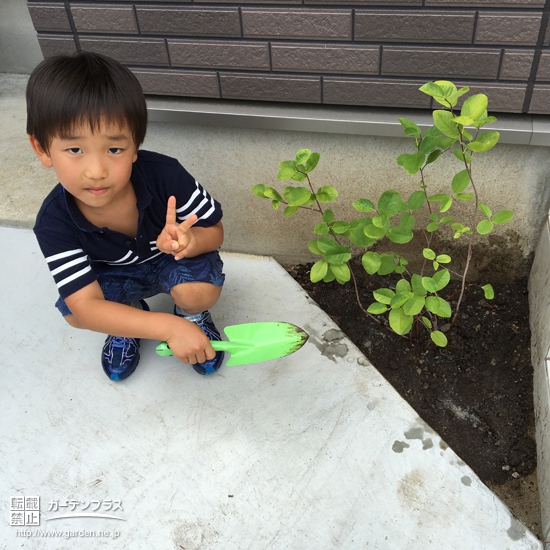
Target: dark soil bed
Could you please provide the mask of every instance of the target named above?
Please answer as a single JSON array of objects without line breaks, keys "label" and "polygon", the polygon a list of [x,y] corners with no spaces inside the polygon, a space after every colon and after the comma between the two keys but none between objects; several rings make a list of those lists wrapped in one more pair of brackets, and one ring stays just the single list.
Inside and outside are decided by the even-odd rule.
[{"label": "dark soil bed", "polygon": [[[412,407],[478,475],[480,479],[503,499],[515,515],[540,537],[540,518],[536,477],[536,458],[531,357],[527,281],[522,280],[510,285],[494,284],[495,298],[490,301],[485,300],[481,288],[472,285],[465,294],[455,326],[447,334],[450,342],[446,348],[435,349],[426,330],[420,330],[418,339],[414,342],[396,335],[364,314],[357,304],[353,284],[311,283],[309,277],[310,265],[287,266],[288,272],[338,325]],[[365,310],[373,301],[372,291],[388,285],[388,277],[368,276],[360,266],[354,270]],[[445,289],[447,299],[459,290],[458,282],[452,282]]]}]

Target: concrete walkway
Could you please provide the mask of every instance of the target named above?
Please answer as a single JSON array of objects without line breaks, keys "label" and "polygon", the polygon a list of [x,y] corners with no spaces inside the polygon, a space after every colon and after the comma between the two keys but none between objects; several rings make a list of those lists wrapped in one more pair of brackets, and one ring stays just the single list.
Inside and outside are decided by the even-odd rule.
[{"label": "concrete walkway", "polygon": [[[408,405],[277,263],[270,258],[225,254],[227,285],[212,313],[219,327],[238,323],[271,320],[294,322],[310,333],[310,341],[293,356],[256,365],[221,368],[217,374],[204,378],[174,359],[156,356],[153,341],[143,341],[141,365],[132,377],[120,384],[107,380],[98,362],[103,335],[68,328],[53,307],[55,288],[31,231],[4,227],[0,229],[0,251],[5,267],[1,272],[0,355],[4,369],[0,395],[3,412],[0,433],[0,511],[0,547],[48,550],[114,548],[129,550],[355,549],[398,550],[491,550],[542,549],[542,545]],[[11,526],[9,519],[25,518],[9,508],[26,502],[9,497],[40,497],[40,511],[27,511],[27,521],[40,520],[40,525]],[[170,311],[169,299],[161,297],[150,300],[151,309]]]}]

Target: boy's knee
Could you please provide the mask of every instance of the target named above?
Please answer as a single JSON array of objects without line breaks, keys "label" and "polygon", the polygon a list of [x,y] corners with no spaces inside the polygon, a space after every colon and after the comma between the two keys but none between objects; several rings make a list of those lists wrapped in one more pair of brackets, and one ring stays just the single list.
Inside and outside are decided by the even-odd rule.
[{"label": "boy's knee", "polygon": [[177,305],[185,310],[190,314],[199,313],[212,307],[218,301],[222,288],[209,283],[196,282],[194,283],[182,283],[175,286],[169,292]]}]

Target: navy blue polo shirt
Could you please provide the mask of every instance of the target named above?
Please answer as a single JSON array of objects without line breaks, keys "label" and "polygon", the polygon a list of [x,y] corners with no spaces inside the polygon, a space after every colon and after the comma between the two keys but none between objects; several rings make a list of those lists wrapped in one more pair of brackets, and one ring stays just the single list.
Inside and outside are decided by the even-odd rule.
[{"label": "navy blue polo shirt", "polygon": [[217,224],[222,218],[222,208],[183,167],[177,160],[157,153],[140,150],[132,168],[131,179],[136,196],[139,215],[136,239],[104,227],[98,227],[89,222],[78,209],[73,197],[59,183],[45,199],[37,216],[34,232],[53,276],[61,297],[65,298],[96,280],[93,265],[129,266],[146,262],[162,254],[156,246],[156,239],[166,224],[166,212],[168,197],[176,196],[176,213],[179,223],[194,214],[199,216],[195,226],[208,227]]}]

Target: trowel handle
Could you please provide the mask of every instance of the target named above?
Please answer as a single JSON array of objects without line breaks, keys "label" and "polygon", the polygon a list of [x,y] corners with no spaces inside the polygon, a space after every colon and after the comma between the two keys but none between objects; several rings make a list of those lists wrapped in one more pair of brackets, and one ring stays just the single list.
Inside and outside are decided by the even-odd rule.
[{"label": "trowel handle", "polygon": [[[225,341],[210,341],[212,346],[215,351],[225,351],[230,353],[242,350],[243,346],[236,343]],[[173,353],[166,342],[164,341],[158,344],[156,348],[157,354],[161,356],[173,356]]]}]

